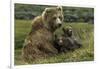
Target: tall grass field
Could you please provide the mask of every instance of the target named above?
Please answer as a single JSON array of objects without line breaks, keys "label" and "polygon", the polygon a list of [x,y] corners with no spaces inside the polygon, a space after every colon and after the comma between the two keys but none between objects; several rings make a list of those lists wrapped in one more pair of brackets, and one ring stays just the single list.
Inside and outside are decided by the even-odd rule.
[{"label": "tall grass field", "polygon": [[[74,23],[64,23],[62,27],[69,26],[71,26],[73,30],[74,35],[81,43],[82,41],[82,47],[78,49],[77,49],[74,51],[70,51],[66,53],[62,53],[58,55],[51,57],[43,59],[39,59],[34,61],[31,63],[29,64],[39,64],[54,63],[60,63],[75,62],[89,61],[93,61],[94,59],[94,24],[85,23],[81,23],[81,22],[76,23],[72,22]],[[30,31],[31,27],[31,22],[33,21],[29,20],[15,20],[15,34],[14,32],[15,36],[15,40],[14,53],[14,64],[17,65],[24,65],[29,63],[24,62],[21,54],[22,48],[24,41],[25,37],[27,36]],[[60,29],[59,31],[61,31]]]}]

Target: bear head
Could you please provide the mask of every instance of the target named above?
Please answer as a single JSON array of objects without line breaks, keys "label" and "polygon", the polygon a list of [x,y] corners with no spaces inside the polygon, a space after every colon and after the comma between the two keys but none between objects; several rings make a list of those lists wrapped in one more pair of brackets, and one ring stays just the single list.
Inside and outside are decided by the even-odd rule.
[{"label": "bear head", "polygon": [[63,12],[62,7],[53,7],[49,8],[46,8],[43,13],[42,16],[43,24],[44,22],[47,28],[55,30],[56,29],[62,25],[64,17],[63,16]]},{"label": "bear head", "polygon": [[61,29],[63,30],[65,36],[70,37],[71,37],[73,33],[72,28],[73,27],[67,26]]},{"label": "bear head", "polygon": [[63,36],[59,36],[55,34],[54,38],[54,42],[58,48],[58,46],[62,46],[64,43],[64,37]]}]

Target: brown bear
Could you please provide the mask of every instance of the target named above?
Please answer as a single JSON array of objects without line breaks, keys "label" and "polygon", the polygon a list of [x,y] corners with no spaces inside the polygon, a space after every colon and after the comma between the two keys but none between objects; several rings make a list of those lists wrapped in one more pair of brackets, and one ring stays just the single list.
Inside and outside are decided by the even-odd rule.
[{"label": "brown bear", "polygon": [[58,53],[70,51],[74,51],[76,49],[81,47],[83,45],[78,41],[77,40],[74,36],[73,38],[73,34],[72,27],[68,26],[65,26],[67,27],[62,28],[63,32],[64,33],[59,36],[57,35],[59,34],[54,34],[55,39],[54,40],[54,46],[58,51]]},{"label": "brown bear", "polygon": [[34,19],[32,23],[32,27],[31,31],[30,31],[28,36],[27,36],[23,45],[22,53],[24,60],[29,61],[33,61],[37,58],[44,58],[50,56],[56,55],[58,53],[57,49],[53,46],[53,33],[56,29],[60,27],[63,21],[63,12],[62,7],[50,7],[52,8],[47,8],[43,11],[42,15],[38,16],[35,18]]}]

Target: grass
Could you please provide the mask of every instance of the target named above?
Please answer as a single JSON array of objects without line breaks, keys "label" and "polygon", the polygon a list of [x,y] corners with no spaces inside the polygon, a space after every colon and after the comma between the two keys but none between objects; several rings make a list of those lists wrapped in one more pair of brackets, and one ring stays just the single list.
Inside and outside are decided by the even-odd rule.
[{"label": "grass", "polygon": [[[65,25],[64,23],[62,27],[69,26],[69,25],[73,27],[71,28],[73,28],[75,37],[82,42],[83,47],[72,52],[72,51],[65,53],[64,53],[51,57],[48,58],[35,60],[35,61],[31,63],[33,64],[39,64],[52,63],[56,63],[69,62],[73,62],[88,61],[93,61],[94,59],[94,28],[93,24],[83,23],[66,23]],[[23,44],[25,38],[29,32],[31,27],[31,20],[26,20],[28,21],[24,20],[15,20],[15,57],[14,55],[15,59],[14,57],[15,61],[15,65],[21,65],[28,64],[26,63],[22,60],[21,53],[22,48]],[[60,28],[58,31],[61,32]]]}]

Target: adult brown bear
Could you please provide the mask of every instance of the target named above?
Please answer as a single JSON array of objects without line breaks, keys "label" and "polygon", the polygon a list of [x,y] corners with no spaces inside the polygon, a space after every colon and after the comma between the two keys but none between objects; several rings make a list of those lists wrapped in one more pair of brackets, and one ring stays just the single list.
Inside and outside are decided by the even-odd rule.
[{"label": "adult brown bear", "polygon": [[52,35],[53,37],[53,32],[59,27],[60,27],[63,21],[63,14],[62,7],[50,7],[52,8],[47,8],[43,11],[42,15],[38,16],[33,20],[32,24],[32,28],[28,36],[26,37],[22,51],[23,58],[28,61],[33,61],[37,58],[43,58],[45,57],[54,55],[58,53],[57,49],[53,46],[53,39]]}]

